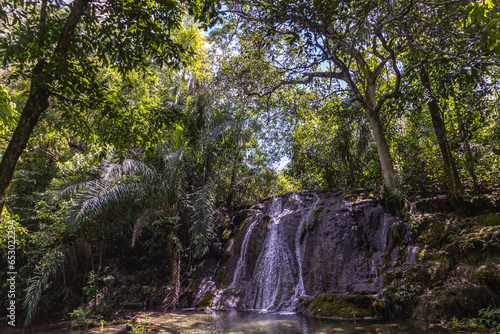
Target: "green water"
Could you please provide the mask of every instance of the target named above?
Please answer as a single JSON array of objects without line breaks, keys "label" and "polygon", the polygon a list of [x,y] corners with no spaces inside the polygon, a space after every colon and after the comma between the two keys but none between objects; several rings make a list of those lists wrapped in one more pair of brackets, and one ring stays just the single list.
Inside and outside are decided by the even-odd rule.
[{"label": "green water", "polygon": [[[330,333],[373,333],[386,334],[399,333],[403,334],[426,333],[451,333],[440,328],[428,329],[417,329],[406,325],[390,323],[339,321],[316,319],[295,314],[284,314],[249,312],[210,312],[182,311],[178,312],[161,313],[157,312],[145,313],[139,317],[140,321],[150,323],[152,328],[160,333],[239,333],[243,334],[258,333],[289,334]],[[85,331],[79,331],[73,333],[119,333],[124,331],[125,325],[96,329]]]}]

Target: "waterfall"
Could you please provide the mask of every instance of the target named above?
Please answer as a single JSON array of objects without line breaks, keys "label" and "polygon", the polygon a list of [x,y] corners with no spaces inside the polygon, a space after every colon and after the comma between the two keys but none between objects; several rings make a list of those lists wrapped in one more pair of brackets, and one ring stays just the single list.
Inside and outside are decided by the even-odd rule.
[{"label": "waterfall", "polygon": [[[263,202],[253,215],[246,220],[234,242],[240,242],[239,251],[231,252],[228,247],[230,257],[222,262],[221,279],[214,285],[211,279],[203,285],[196,299],[208,290],[216,291],[210,308],[220,310],[242,309],[269,312],[293,312],[300,308],[305,296],[314,296],[322,293],[363,295],[380,293],[383,281],[383,274],[380,270],[386,255],[388,236],[393,225],[394,218],[383,210],[379,202],[372,200],[347,201],[342,192],[325,192],[304,191],[279,195]],[[416,252],[412,250],[409,261],[414,259]],[[314,218],[316,210],[320,210],[318,219]]]},{"label": "waterfall", "polygon": [[246,293],[247,305],[254,309],[267,311],[284,309],[282,304],[290,300],[286,295],[286,292],[291,290],[294,279],[291,262],[293,258],[290,249],[281,234],[281,228],[282,218],[292,211],[286,210],[282,211],[281,196],[273,198],[273,202],[269,210],[268,215],[270,217],[269,230],[259,255],[251,281],[248,285]]},{"label": "waterfall", "polygon": [[298,282],[296,287],[294,296],[292,298],[292,307],[295,307],[300,297],[306,295],[303,278],[303,259],[307,237],[307,230],[301,246],[300,241],[301,237],[304,232],[304,228],[309,222],[320,200],[320,199],[315,192],[314,196],[315,198],[313,203],[310,207],[307,213],[302,217],[301,222],[298,227],[296,232],[295,239],[295,252],[298,268]]},{"label": "waterfall", "polygon": [[[309,222],[320,198],[315,194],[311,205],[305,208],[300,197],[293,194],[283,208],[281,196],[275,197],[267,213],[270,219],[267,235],[264,241],[256,263],[254,272],[245,292],[246,304],[249,308],[270,311],[282,310],[289,311],[293,310],[301,296],[305,295],[305,291],[302,273],[303,256],[305,249],[306,238],[301,242],[304,227]],[[305,212],[301,217],[294,238],[294,245],[288,245],[284,226],[291,220],[287,217],[299,210]],[[239,272],[235,271],[233,284],[237,283]],[[291,205],[298,206],[296,210],[289,209]],[[295,247],[294,253],[290,248]]]},{"label": "waterfall", "polygon": [[251,217],[252,220],[245,234],[242,244],[239,258],[235,269],[233,278],[232,282],[228,288],[234,288],[240,279],[242,273],[245,274],[244,270],[246,270],[246,256],[251,235],[254,228],[256,224],[259,220],[259,215],[254,215],[256,216]]}]

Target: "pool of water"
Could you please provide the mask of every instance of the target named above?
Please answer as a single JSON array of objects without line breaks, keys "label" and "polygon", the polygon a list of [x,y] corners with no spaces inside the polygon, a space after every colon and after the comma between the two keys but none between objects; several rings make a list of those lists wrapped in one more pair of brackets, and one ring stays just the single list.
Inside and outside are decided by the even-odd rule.
[{"label": "pool of water", "polygon": [[[334,333],[394,334],[399,333],[403,334],[430,333],[451,333],[441,328],[432,328],[428,329],[411,327],[407,325],[392,323],[383,323],[360,321],[337,321],[322,319],[317,319],[296,314],[248,312],[212,312],[180,311],[164,313],[154,312],[140,314],[139,321],[146,322],[158,333],[178,333],[182,334],[197,333],[236,333],[240,334],[262,333],[285,334]],[[126,325],[120,325],[81,331],[73,331],[73,333],[123,333]]]}]

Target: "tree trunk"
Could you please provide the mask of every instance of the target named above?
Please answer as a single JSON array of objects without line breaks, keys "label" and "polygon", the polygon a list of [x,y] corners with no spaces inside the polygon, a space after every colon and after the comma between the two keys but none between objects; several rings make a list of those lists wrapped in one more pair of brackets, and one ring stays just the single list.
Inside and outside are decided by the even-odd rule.
[{"label": "tree trunk", "polygon": [[432,90],[429,76],[427,70],[421,66],[419,74],[422,85],[428,96],[428,105],[435,133],[442,156],[445,170],[450,188],[453,195],[458,196],[463,193],[463,189],[454,158],[449,145],[446,133],[444,120],[441,115],[441,111]]},{"label": "tree trunk", "polygon": [[168,243],[168,256],[170,256],[170,289],[162,303],[162,308],[165,310],[173,308],[174,310],[176,305],[179,298],[180,292],[180,250],[175,241],[169,240]]},{"label": "tree trunk", "polygon": [[[51,63],[46,63],[43,59],[39,59],[37,64],[32,71],[32,76],[30,88],[30,95],[22,112],[17,126],[0,162],[0,214],[6,202],[16,165],[20,156],[26,147],[30,137],[43,112],[49,107],[49,98],[51,94],[49,87],[55,76],[55,69],[59,61],[66,56],[74,32],[87,4],[88,0],[75,0],[67,20],[63,28],[57,45],[52,56]],[[44,36],[42,34],[45,29],[45,9],[42,3],[39,42],[39,47],[43,47]]]},{"label": "tree trunk", "polygon": [[395,171],[393,165],[392,159],[388,145],[385,137],[383,128],[379,113],[375,113],[374,111],[367,110],[366,112],[369,119],[374,137],[381,166],[382,175],[384,180],[385,185],[386,185],[390,191],[396,187],[395,180]]},{"label": "tree trunk", "polygon": [[[28,97],[27,102],[21,114],[18,124],[8,145],[2,157],[0,164],[0,212],[2,212],[4,204],[6,203],[8,192],[10,188],[15,168],[19,158],[26,147],[30,137],[41,115],[48,107],[48,101],[50,93],[46,88],[39,87],[35,89],[36,85],[32,82],[32,91],[36,91]],[[40,62],[38,66],[43,66]]]}]

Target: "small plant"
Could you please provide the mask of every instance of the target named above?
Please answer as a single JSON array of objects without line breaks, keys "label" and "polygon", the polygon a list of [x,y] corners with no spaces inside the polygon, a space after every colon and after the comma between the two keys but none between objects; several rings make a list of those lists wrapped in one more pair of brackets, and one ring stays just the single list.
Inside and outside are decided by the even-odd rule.
[{"label": "small plant", "polygon": [[94,320],[90,319],[87,318],[91,310],[88,307],[84,306],[80,306],[72,312],[69,313],[70,316],[72,320],[71,325],[73,329],[87,328],[94,323]]},{"label": "small plant", "polygon": [[465,318],[460,320],[456,317],[454,316],[449,322],[447,327],[450,329],[458,331],[472,331],[482,329],[484,329],[484,326],[482,324],[481,319],[475,318]]},{"label": "small plant", "polygon": [[495,333],[500,333],[500,308],[493,309],[495,308],[487,307],[489,308],[479,310],[479,314],[480,318],[468,318],[460,319],[453,317],[448,324],[448,328],[454,330],[465,331],[469,331],[473,330],[490,328],[495,330]]},{"label": "small plant", "polygon": [[481,318],[481,322],[485,324],[487,327],[495,329],[496,332],[500,332],[500,308],[492,309],[494,308],[487,307],[489,308],[479,310],[479,314]]},{"label": "small plant", "polygon": [[139,323],[131,324],[127,325],[127,331],[132,334],[143,334],[147,333],[150,328],[149,324],[145,322],[137,322]]}]

